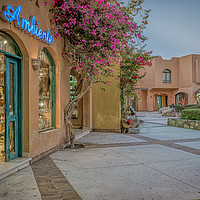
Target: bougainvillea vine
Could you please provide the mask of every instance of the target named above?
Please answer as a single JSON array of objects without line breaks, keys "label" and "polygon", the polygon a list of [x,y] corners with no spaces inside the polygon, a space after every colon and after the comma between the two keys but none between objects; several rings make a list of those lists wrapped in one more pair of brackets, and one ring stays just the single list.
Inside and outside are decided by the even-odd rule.
[{"label": "bougainvillea vine", "polygon": [[[116,0],[54,0],[52,1],[45,1],[45,6],[48,2],[52,4],[50,11],[52,15],[51,22],[53,29],[53,34],[55,38],[62,37],[64,40],[63,57],[69,61],[69,68],[76,76],[78,80],[77,88],[75,93],[76,97],[65,107],[65,117],[66,125],[73,129],[73,126],[69,120],[76,103],[89,91],[92,85],[97,82],[103,82],[107,84],[112,84],[109,80],[105,81],[104,77],[113,76],[113,65],[119,64],[121,67],[118,78],[134,85],[140,77],[137,72],[139,68],[149,63],[150,66],[149,53],[141,50],[142,45],[146,39],[143,35],[143,29],[147,22],[148,14],[149,10],[143,10],[141,6],[144,0],[139,0],[131,1],[128,5],[124,5],[123,3]],[[141,16],[142,22],[137,24],[134,17],[139,15]],[[129,68],[130,73],[123,73]],[[121,80],[120,87],[121,87],[125,84]]]}]

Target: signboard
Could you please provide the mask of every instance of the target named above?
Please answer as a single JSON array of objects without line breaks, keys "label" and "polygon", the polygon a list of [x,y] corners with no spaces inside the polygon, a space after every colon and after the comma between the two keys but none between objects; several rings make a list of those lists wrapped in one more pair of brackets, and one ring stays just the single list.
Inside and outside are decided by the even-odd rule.
[{"label": "signboard", "polygon": [[8,5],[4,5],[2,10],[0,13],[0,17],[5,21],[10,21],[8,22],[14,21],[16,26],[17,27],[25,31],[34,36],[40,40],[48,44],[52,44],[54,39],[53,40],[53,36],[49,34],[49,31],[44,31],[40,28],[39,27],[39,23],[40,22],[36,21],[35,16],[31,16],[29,20],[28,20],[25,18],[20,18],[22,8],[21,6],[15,7],[13,8],[12,6]]}]

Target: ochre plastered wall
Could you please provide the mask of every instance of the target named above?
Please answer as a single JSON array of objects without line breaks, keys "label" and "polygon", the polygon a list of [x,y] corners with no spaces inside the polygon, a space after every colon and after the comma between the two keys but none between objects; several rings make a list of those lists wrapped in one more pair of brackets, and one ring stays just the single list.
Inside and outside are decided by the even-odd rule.
[{"label": "ochre plastered wall", "polygon": [[90,126],[92,120],[91,111],[92,107],[92,103],[91,99],[92,91],[90,91],[90,92],[86,94],[83,98],[83,129],[89,129],[91,128],[91,124]]},{"label": "ochre plastered wall", "polygon": [[[119,80],[117,80],[113,77],[109,77],[108,80],[112,82],[110,85],[103,84],[101,83],[97,83],[93,84],[92,91],[92,115],[93,129],[96,130],[106,130],[119,131],[121,126],[120,121],[121,115],[120,90],[118,86],[119,82]],[[117,75],[119,67],[119,65],[118,64],[113,67],[116,76]],[[103,91],[99,88],[105,88],[105,91]]]},{"label": "ochre plastered wall", "polygon": [[[63,42],[61,38],[55,39],[53,44],[51,45],[44,44],[44,43],[16,28],[13,24],[13,22],[5,22],[0,19],[0,30],[8,33],[15,40],[19,47],[22,53],[23,59],[23,151],[24,155],[32,157],[36,156],[54,147],[63,143],[67,139],[66,135],[66,131],[64,123],[64,116],[63,111],[65,106],[69,100],[69,76],[68,63],[62,58],[61,53],[62,55]],[[39,129],[38,125],[39,117],[39,72],[33,70],[31,63],[31,59],[38,58],[38,54],[43,48],[47,48],[54,60],[56,69],[56,129],[52,131],[45,132],[39,133]],[[39,0],[39,9],[36,5],[34,0],[0,0],[0,10],[2,7],[2,5],[11,5],[12,7],[21,5],[22,7],[21,17],[25,17],[27,20],[31,16],[35,15],[37,20],[39,21],[39,27],[46,31],[51,29],[49,18],[49,9],[48,5],[44,6],[44,0]]]}]

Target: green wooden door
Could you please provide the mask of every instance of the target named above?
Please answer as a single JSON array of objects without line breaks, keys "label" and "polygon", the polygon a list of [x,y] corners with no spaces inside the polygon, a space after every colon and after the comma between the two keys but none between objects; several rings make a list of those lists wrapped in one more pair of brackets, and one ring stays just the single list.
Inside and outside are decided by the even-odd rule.
[{"label": "green wooden door", "polygon": [[157,96],[157,99],[158,109],[161,108],[162,108],[162,96]]},{"label": "green wooden door", "polygon": [[6,83],[6,136],[5,145],[6,157],[6,161],[8,161],[17,157],[18,157],[18,61],[12,58],[7,57],[6,60],[6,75],[5,79]]}]

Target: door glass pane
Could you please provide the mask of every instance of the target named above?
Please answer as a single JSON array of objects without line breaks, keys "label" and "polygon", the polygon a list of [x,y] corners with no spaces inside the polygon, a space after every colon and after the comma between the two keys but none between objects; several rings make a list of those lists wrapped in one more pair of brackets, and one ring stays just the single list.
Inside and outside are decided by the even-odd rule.
[{"label": "door glass pane", "polygon": [[10,153],[14,153],[15,151],[15,136],[14,123],[12,120],[10,123]]},{"label": "door glass pane", "polygon": [[10,66],[9,82],[10,80],[10,92],[9,90],[10,96],[9,111],[9,114],[12,115],[14,114],[14,64],[12,63],[11,62],[9,68]]},{"label": "door glass pane", "polygon": [[11,37],[10,37],[6,34],[2,32],[0,32],[0,49],[4,51],[8,52],[12,54],[20,56],[21,54],[16,44]]},{"label": "door glass pane", "polygon": [[6,70],[5,56],[2,54],[0,54],[0,161],[5,161],[5,78],[5,68]]}]

